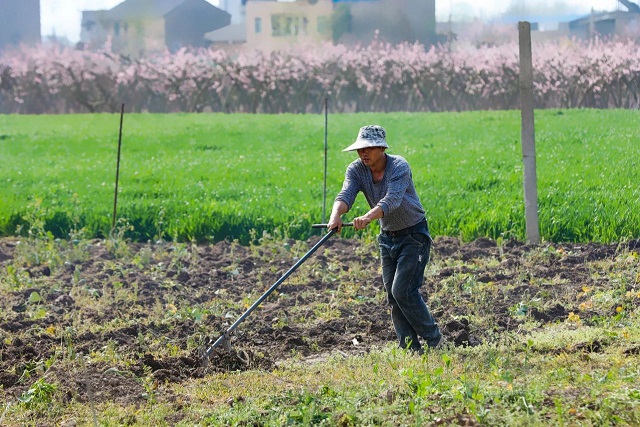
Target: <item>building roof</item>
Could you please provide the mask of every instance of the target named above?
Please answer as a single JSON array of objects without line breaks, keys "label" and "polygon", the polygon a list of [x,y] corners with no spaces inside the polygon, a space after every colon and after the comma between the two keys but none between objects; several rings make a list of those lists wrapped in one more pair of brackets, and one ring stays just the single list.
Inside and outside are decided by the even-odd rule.
[{"label": "building roof", "polygon": [[525,21],[542,24],[547,23],[552,23],[567,22],[579,19],[584,15],[575,14],[539,15],[513,14],[503,14],[498,17],[490,21],[505,24],[516,24],[521,21]]},{"label": "building roof", "polygon": [[109,17],[116,20],[138,18],[158,18],[162,17],[185,1],[186,0],[125,0],[125,1],[116,6],[109,11]]},{"label": "building roof", "polygon": [[638,15],[632,12],[620,11],[614,11],[612,12],[602,12],[590,14],[581,17],[573,20],[568,23],[572,26],[587,24],[591,22],[595,22],[609,20],[614,20],[623,17]]}]

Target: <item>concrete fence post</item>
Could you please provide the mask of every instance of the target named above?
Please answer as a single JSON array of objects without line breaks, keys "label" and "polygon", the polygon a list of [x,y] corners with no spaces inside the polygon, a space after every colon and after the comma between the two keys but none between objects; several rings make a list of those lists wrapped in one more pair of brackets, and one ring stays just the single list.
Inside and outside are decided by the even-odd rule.
[{"label": "concrete fence post", "polygon": [[523,21],[518,23],[519,35],[520,69],[521,125],[521,139],[524,170],[524,192],[526,227],[526,241],[531,244],[539,244],[540,236],[538,220],[537,183],[536,168],[535,132],[534,117],[533,84],[533,70],[531,40],[531,26],[529,22]]}]

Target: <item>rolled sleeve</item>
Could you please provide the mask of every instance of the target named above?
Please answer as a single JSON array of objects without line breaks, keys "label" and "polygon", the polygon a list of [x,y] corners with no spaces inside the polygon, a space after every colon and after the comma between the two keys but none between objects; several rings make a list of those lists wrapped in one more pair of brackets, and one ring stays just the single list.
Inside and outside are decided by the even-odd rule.
[{"label": "rolled sleeve", "polygon": [[358,193],[361,188],[356,170],[353,164],[347,168],[345,174],[345,178],[341,190],[336,197],[334,201],[341,201],[345,203],[350,210],[354,203]]},{"label": "rolled sleeve", "polygon": [[387,204],[382,201],[381,201],[377,204],[378,208],[379,206],[383,212],[384,216],[387,216],[389,212],[389,208]]}]

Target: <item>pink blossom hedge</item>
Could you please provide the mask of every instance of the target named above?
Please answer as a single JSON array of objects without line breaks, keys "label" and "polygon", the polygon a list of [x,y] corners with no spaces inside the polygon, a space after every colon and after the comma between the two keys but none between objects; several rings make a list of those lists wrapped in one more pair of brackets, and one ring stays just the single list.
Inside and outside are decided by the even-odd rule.
[{"label": "pink blossom hedge", "polygon": [[[332,112],[363,111],[453,111],[487,109],[513,109],[519,107],[518,81],[519,63],[517,43],[491,47],[449,50],[444,47],[426,49],[418,44],[391,45],[376,43],[366,47],[323,46],[313,50],[294,50],[272,53],[257,52],[233,56],[221,50],[189,50],[131,59],[106,52],[90,52],[54,47],[25,48],[0,55],[0,113],[50,113],[117,112],[123,102],[129,111],[170,112],[204,112],[297,113],[320,112],[328,95]],[[640,104],[640,49],[631,41],[595,41],[585,44],[567,40],[534,45],[534,86],[537,108],[638,108]]]}]

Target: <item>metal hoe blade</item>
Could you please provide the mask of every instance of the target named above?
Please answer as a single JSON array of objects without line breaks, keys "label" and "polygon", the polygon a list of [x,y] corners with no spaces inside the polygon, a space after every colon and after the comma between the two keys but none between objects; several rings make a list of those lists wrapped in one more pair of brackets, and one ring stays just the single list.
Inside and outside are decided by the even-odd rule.
[{"label": "metal hoe blade", "polygon": [[[230,338],[232,333],[249,315],[255,309],[283,282],[321,246],[336,232],[336,229],[331,229],[320,240],[277,281],[250,307],[206,350],[203,356],[205,366],[208,362],[209,358],[213,351],[219,347],[223,347],[228,352],[231,348]],[[314,224],[314,228],[319,228],[318,224]],[[321,224],[325,227],[327,225]]]}]

